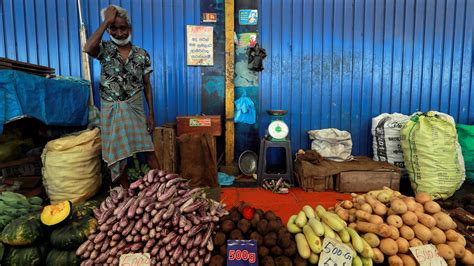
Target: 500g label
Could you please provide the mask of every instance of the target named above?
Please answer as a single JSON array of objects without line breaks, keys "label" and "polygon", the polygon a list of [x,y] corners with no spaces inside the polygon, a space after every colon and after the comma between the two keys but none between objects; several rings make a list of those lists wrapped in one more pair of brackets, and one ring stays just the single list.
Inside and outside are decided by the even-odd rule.
[{"label": "500g label", "polygon": [[255,253],[251,253],[246,250],[230,250],[228,260],[233,261],[235,260],[240,261],[248,261],[251,263],[255,263],[256,261],[256,255]]}]

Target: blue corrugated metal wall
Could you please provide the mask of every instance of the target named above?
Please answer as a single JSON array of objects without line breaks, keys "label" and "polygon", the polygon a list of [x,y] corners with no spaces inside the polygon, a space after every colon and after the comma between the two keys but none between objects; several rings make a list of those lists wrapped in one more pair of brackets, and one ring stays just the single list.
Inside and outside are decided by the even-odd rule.
[{"label": "blue corrugated metal wall", "polygon": [[[460,123],[474,123],[472,64],[472,54],[474,1],[467,0],[260,0],[259,32],[261,45],[267,49],[269,57],[265,61],[266,68],[260,77],[261,131],[270,121],[264,110],[272,108],[288,109],[293,148],[308,147],[309,143],[306,130],[333,127],[351,131],[354,143],[353,154],[371,154],[370,123],[372,117],[384,112],[400,112],[408,114],[418,110],[425,111],[431,109],[449,113]],[[149,51],[153,59],[155,71],[153,77],[155,110],[158,124],[173,120],[177,115],[201,112],[201,77],[199,68],[186,66],[185,24],[199,24],[200,0],[158,0],[82,1],[89,34],[98,27],[100,8],[112,3],[122,5],[131,12],[133,27],[133,42]],[[0,56],[54,67],[62,75],[81,75],[81,60],[79,48],[79,22],[75,0],[0,0]],[[96,86],[100,70],[98,62],[93,62],[93,75]]]},{"label": "blue corrugated metal wall", "polygon": [[289,110],[289,118],[293,149],[309,146],[307,130],[333,127],[351,131],[354,143],[353,154],[371,154],[371,138],[370,134],[371,118],[383,112],[401,112],[407,114],[417,111],[437,110],[448,113],[461,123],[474,123],[474,110],[472,70],[472,28],[474,24],[474,1],[470,0],[283,0],[260,0],[260,39],[269,56],[265,62],[266,70],[261,74],[260,91],[262,126],[268,124],[268,116],[263,112],[269,108]]},{"label": "blue corrugated metal wall", "polygon": [[[110,4],[116,4],[125,8],[130,12],[132,23],[132,42],[137,45],[146,49],[152,58],[154,70],[152,79],[155,115],[158,124],[174,120],[177,115],[195,114],[201,111],[201,84],[199,68],[186,66],[185,31],[185,24],[200,24],[200,0],[96,0],[92,1],[82,0],[83,12],[88,35],[92,34],[100,23],[100,9]],[[82,65],[79,44],[79,19],[76,0],[0,0],[0,56],[22,61],[54,67],[59,74],[65,75],[82,76]],[[91,66],[96,90],[95,97],[98,101],[97,85],[100,72],[100,64],[94,60]]]}]

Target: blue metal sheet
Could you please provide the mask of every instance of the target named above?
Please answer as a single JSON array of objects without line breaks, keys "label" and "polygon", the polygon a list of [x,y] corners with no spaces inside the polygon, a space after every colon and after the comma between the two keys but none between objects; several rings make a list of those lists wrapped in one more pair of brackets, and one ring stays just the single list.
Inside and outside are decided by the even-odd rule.
[{"label": "blue metal sheet", "polygon": [[[353,138],[353,154],[371,155],[371,118],[383,112],[399,112],[410,114],[416,111],[437,110],[448,113],[461,123],[474,123],[472,66],[473,22],[474,2],[465,0],[452,1],[438,0],[433,1],[423,0],[386,1],[370,0],[260,0],[261,22],[260,28],[262,46],[267,49],[269,56],[265,61],[266,69],[261,75],[260,115],[265,118],[265,107],[282,108],[288,109],[293,148],[307,148],[309,144],[307,130],[334,127],[351,131]],[[262,119],[260,128],[265,128],[269,120]]]},{"label": "blue metal sheet", "polygon": [[[186,67],[185,24],[200,24],[200,0],[110,0],[90,1],[82,0],[83,13],[88,35],[92,34],[100,24],[100,10],[110,4],[120,5],[128,10],[131,16],[132,24],[132,39],[133,43],[147,50],[152,58],[154,70],[152,77],[153,96],[155,117],[157,124],[175,120],[176,115],[196,114],[201,112],[200,71],[198,67]],[[79,19],[76,0],[2,0],[0,4],[0,56],[32,63],[45,65],[55,68],[58,74],[78,76],[82,75],[82,64],[79,31]],[[100,73],[100,64],[95,60],[91,59],[92,78],[95,90],[95,102],[99,102],[97,87]],[[104,38],[108,39],[107,33]]]}]

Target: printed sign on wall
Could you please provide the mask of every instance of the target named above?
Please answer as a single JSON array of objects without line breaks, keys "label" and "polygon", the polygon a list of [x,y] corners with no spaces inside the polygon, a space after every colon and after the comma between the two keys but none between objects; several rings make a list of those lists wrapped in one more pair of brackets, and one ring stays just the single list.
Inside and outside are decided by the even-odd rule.
[{"label": "printed sign on wall", "polygon": [[257,25],[258,19],[258,10],[256,9],[241,9],[243,10],[239,10],[239,24],[242,25]]},{"label": "printed sign on wall", "polygon": [[187,65],[192,65],[211,66],[214,64],[213,59],[213,27],[207,26],[203,26],[187,25]]}]

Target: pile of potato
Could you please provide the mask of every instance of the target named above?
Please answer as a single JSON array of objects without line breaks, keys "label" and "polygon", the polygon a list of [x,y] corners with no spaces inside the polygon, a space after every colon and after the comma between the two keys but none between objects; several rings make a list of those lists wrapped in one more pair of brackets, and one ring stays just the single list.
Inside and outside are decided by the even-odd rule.
[{"label": "pile of potato", "polygon": [[449,265],[456,265],[456,261],[468,265],[474,265],[474,257],[470,250],[465,248],[466,244],[465,236],[456,231],[456,224],[450,216],[442,211],[441,207],[426,193],[419,193],[414,197],[408,197],[388,188],[370,192],[364,195],[352,194],[352,200],[343,201],[335,207],[334,211],[341,219],[349,223],[349,227],[355,229],[373,249],[374,255],[372,260],[376,263],[382,263],[387,260],[390,265],[416,265],[416,261],[408,248],[430,243],[436,246],[440,256],[444,258]]},{"label": "pile of potato", "polygon": [[295,234],[296,243],[298,252],[301,258],[306,259],[311,264],[317,264],[319,260],[319,256],[323,249],[322,244],[324,237],[335,239],[346,244],[353,250],[353,261],[352,265],[360,266],[365,265],[371,265],[374,254],[373,250],[366,240],[360,237],[358,233],[353,228],[347,227],[347,223],[344,221],[335,213],[326,211],[323,206],[319,205],[314,209],[310,206],[306,205],[302,209],[297,215],[291,216],[287,224],[288,231]]}]

